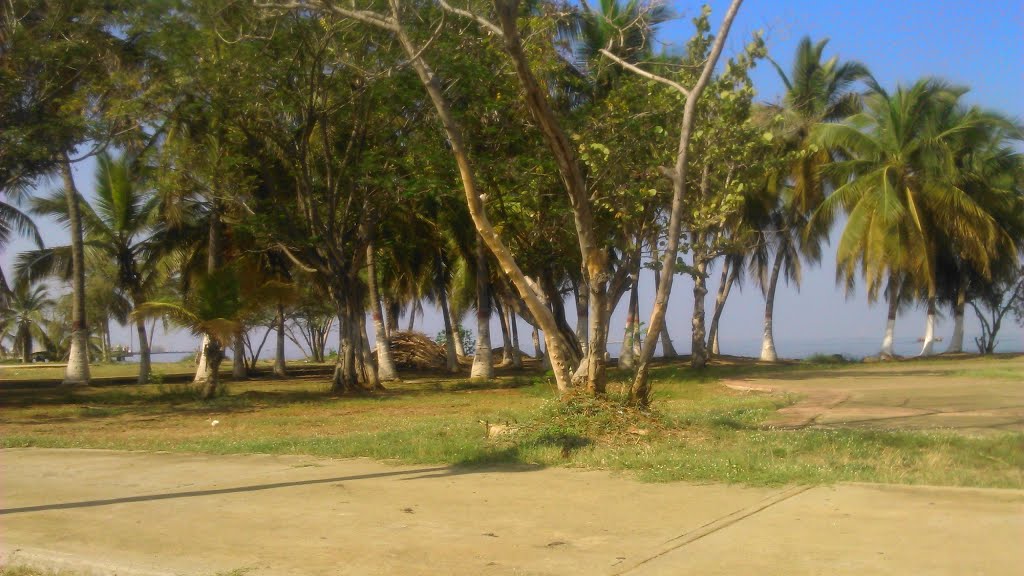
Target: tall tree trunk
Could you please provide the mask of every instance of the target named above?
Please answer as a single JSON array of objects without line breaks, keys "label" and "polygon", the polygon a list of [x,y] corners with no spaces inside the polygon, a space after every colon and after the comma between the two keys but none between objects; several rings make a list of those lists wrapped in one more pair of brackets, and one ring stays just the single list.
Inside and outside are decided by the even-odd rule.
[{"label": "tall tree trunk", "polygon": [[[282,378],[288,378],[287,370],[285,358],[285,312],[284,305],[279,303],[277,307],[277,313],[275,321],[276,340],[275,357],[272,372],[275,377]],[[315,345],[311,347],[315,348]]]},{"label": "tall tree trunk", "polygon": [[360,337],[360,365],[363,384],[367,390],[385,390],[379,376],[378,365],[375,361],[371,351],[366,324],[366,315],[360,311],[357,315]]},{"label": "tall tree trunk", "polygon": [[31,333],[27,327],[19,328],[21,332],[20,340],[22,344],[22,361],[24,364],[28,364],[32,362],[32,355],[33,341]]},{"label": "tall tree trunk", "polygon": [[737,270],[730,264],[730,260],[726,258],[723,263],[723,268],[717,293],[713,315],[708,334],[708,340],[711,351],[711,355],[720,355],[719,342],[719,324],[725,305],[737,276]]},{"label": "tall tree trunk", "polygon": [[760,358],[763,361],[773,362],[777,361],[777,357],[773,335],[773,315],[775,295],[784,256],[784,252],[780,249],[776,256],[769,283],[769,288],[766,295],[766,303],[765,308],[763,337]]},{"label": "tall tree trunk", "polygon": [[111,361],[110,352],[110,339],[109,335],[110,331],[110,321],[108,316],[103,323],[101,338],[101,358],[104,363],[108,363]]},{"label": "tall tree trunk", "polygon": [[647,335],[630,392],[631,402],[646,408],[650,400],[649,366],[657,343],[657,336],[663,328],[669,298],[671,293],[682,225],[687,182],[687,168],[690,142],[697,111],[697,103],[709,81],[720,56],[733,21],[743,0],[732,0],[728,8],[708,57],[705,62],[699,78],[689,91],[681,90],[686,97],[675,166],[671,173],[673,191],[666,246],[662,262],[665,272],[662,276],[651,312]]},{"label": "tall tree trunk", "polygon": [[457,357],[463,358],[468,356],[463,339],[463,334],[464,328],[461,323],[461,319],[465,316],[454,309],[449,299],[449,311],[451,320],[452,332],[452,340]]},{"label": "tall tree trunk", "polygon": [[139,340],[139,363],[138,384],[148,384],[151,374],[151,354],[145,322],[143,318],[136,319],[136,328]]},{"label": "tall tree trunk", "polygon": [[937,313],[936,298],[934,292],[930,291],[927,305],[928,307],[925,334],[923,340],[923,344],[920,356],[928,356],[932,355],[934,351],[935,335],[935,326]]},{"label": "tall tree trunk", "polygon": [[234,380],[243,380],[248,378],[248,370],[245,359],[245,345],[243,329],[239,329],[235,334],[233,342],[232,376]]},{"label": "tall tree trunk", "polygon": [[511,333],[512,357],[512,363],[514,368],[519,369],[523,368],[519,342],[517,321],[515,312],[511,306],[507,306],[508,320]]},{"label": "tall tree trunk", "polygon": [[[207,245],[207,273],[216,272],[222,265],[224,246],[223,230],[220,218],[221,212],[219,202],[214,198],[210,205]],[[214,375],[215,371],[211,365],[211,360],[206,353],[211,344],[209,337],[204,336],[196,374],[193,381],[196,384],[202,384]],[[216,349],[223,355],[223,349],[218,345]],[[218,362],[218,366],[223,359],[222,357]]]},{"label": "tall tree trunk", "polygon": [[81,212],[79,202],[79,194],[74,181],[69,157],[65,152],[60,166],[68,212],[68,221],[71,237],[72,267],[72,307],[70,351],[64,377],[63,384],[73,386],[88,385],[90,380],[89,357],[89,332],[86,314],[85,289],[85,273],[83,227]]},{"label": "tall tree trunk", "polygon": [[394,333],[399,330],[398,323],[401,310],[401,305],[396,301],[392,301],[389,299],[385,308],[387,314],[386,319],[387,336],[390,339]]},{"label": "tall tree trunk", "polygon": [[588,297],[589,311],[588,315],[589,331],[589,339],[584,357],[584,361],[587,368],[587,390],[594,394],[605,394],[607,382],[606,375],[606,367],[607,345],[610,318],[605,313],[608,299],[606,278],[610,275],[605,271],[598,271],[603,264],[591,261],[588,265],[589,271],[589,284]]},{"label": "tall tree trunk", "polygon": [[407,327],[407,331],[411,332],[414,330],[414,326],[416,313],[416,309],[415,305],[411,305],[410,309]]},{"label": "tall tree trunk", "polygon": [[472,379],[490,380],[495,377],[490,336],[491,297],[490,292],[490,276],[486,253],[486,248],[482,240],[478,237],[476,247],[476,279],[477,313],[477,341],[471,373]]},{"label": "tall tree trunk", "polygon": [[369,298],[375,333],[375,344],[377,352],[378,376],[381,381],[391,381],[399,379],[398,372],[392,354],[379,293],[376,271],[375,246],[372,242],[367,245],[367,271]]},{"label": "tall tree trunk", "polygon": [[[663,352],[663,357],[668,358],[674,358],[678,356],[678,353],[674,347],[669,332],[668,327],[666,322],[662,330],[660,335]],[[659,262],[659,257],[656,242],[652,242],[652,261],[656,263]],[[654,281],[656,288],[660,283],[661,272],[656,266],[654,269]]]},{"label": "tall tree trunk", "polygon": [[966,278],[962,274],[957,293],[957,298],[954,307],[954,328],[950,343],[946,351],[948,353],[959,353],[963,352],[964,329],[964,317],[966,302]]},{"label": "tall tree trunk", "polygon": [[627,315],[624,332],[622,345],[618,364],[619,368],[628,369],[633,369],[635,365],[634,360],[634,338],[637,331],[638,313],[638,277],[634,274],[631,281],[630,295],[627,310]]},{"label": "tall tree trunk", "polygon": [[697,369],[703,369],[706,365],[708,357],[706,348],[705,317],[705,298],[707,293],[706,280],[707,263],[705,259],[695,255],[696,260],[695,265],[693,296],[694,301],[691,324],[692,328],[691,339],[691,367]]},{"label": "tall tree trunk", "polygon": [[579,283],[574,283],[574,292],[577,320],[575,331],[578,341],[579,341],[584,355],[586,355],[589,347],[589,294],[585,287],[585,282],[582,282],[583,286]]},{"label": "tall tree trunk", "polygon": [[534,357],[539,360],[542,359],[545,355],[540,343],[539,332],[537,327],[533,327],[531,335],[532,339],[532,343],[534,347]]},{"label": "tall tree trunk", "polygon": [[883,359],[890,359],[895,356],[894,347],[894,331],[897,317],[899,301],[899,290],[898,286],[894,281],[890,280],[890,287],[886,290],[888,302],[887,324],[879,356]]},{"label": "tall tree trunk", "polygon": [[339,354],[332,391],[336,393],[347,393],[354,392],[358,386],[358,378],[356,372],[356,354],[358,346],[356,340],[356,328],[353,316],[350,312],[347,302],[339,316]]},{"label": "tall tree trunk", "polygon": [[494,299],[493,303],[494,307],[494,311],[497,315],[499,319],[499,324],[502,334],[502,355],[501,366],[507,366],[512,364],[512,357],[511,340],[509,328],[508,318],[505,313],[504,308],[498,300]]},{"label": "tall tree trunk", "polygon": [[438,295],[438,299],[444,323],[446,351],[447,369],[450,373],[454,373],[458,372],[458,362],[455,342],[457,337],[454,333],[447,295],[447,288],[444,280],[443,265],[440,256],[435,257],[435,289]]}]

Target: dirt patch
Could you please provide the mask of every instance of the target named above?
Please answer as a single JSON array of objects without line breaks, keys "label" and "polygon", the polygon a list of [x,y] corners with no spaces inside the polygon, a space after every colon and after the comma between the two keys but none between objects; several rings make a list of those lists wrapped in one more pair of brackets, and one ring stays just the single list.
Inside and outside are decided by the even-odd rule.
[{"label": "dirt patch", "polygon": [[929,428],[959,430],[975,434],[987,431],[1024,431],[1024,389],[1015,375],[1024,370],[1024,357],[1005,360],[996,371],[965,371],[957,364],[919,366],[914,363],[859,369],[855,373],[841,370],[830,373],[787,374],[779,377],[723,381],[724,385],[735,390],[792,394],[798,398],[794,405],[782,409],[765,424],[775,428],[830,427],[852,426],[891,429],[925,429]]}]

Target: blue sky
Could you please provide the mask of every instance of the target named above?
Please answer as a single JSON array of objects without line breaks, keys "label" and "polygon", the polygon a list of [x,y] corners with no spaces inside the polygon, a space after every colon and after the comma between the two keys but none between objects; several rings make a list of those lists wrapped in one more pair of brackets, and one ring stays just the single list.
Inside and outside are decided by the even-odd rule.
[{"label": "blue sky", "polygon": [[[900,0],[820,1],[804,0],[745,0],[733,27],[725,54],[738,52],[756,30],[764,30],[771,55],[787,70],[799,38],[809,34],[813,39],[830,38],[827,54],[861,61],[869,67],[882,85],[891,88],[930,75],[971,87],[968,101],[1024,119],[1024,2],[1004,0]],[[781,357],[796,357],[815,352],[869,354],[876,350],[886,321],[883,306],[869,307],[862,290],[848,296],[834,284],[834,261],[828,248],[821,266],[806,270],[802,290],[781,286],[777,297],[775,329],[777,348]],[[723,352],[753,355],[759,351],[764,301],[759,291],[750,286],[731,297],[722,324]],[[692,280],[678,277],[670,305],[669,328],[679,351],[688,351]],[[697,2],[672,2],[681,19],[665,24],[659,39],[681,46],[691,34],[690,18],[701,8]],[[898,352],[909,354],[915,350],[914,340],[923,333],[924,317],[920,309],[903,313],[897,326]],[[753,75],[762,100],[775,100],[782,88],[773,68],[765,62]],[[1006,323],[1000,338],[1004,350],[1024,350],[1024,330],[1011,322]],[[52,224],[43,224],[44,236],[49,244],[66,243],[67,232]],[[642,283],[641,314],[647,316],[654,291],[649,278]],[[158,338],[164,345],[177,348],[191,347],[191,339],[186,334]],[[17,241],[0,258],[0,263],[9,274],[14,254],[28,245]],[[86,194],[91,189],[91,166],[79,167],[76,178]],[[712,0],[712,26],[716,31],[728,0]],[[441,328],[436,314],[428,310],[425,326],[431,335]],[[622,311],[613,319],[611,341],[621,341]],[[979,331],[969,310],[967,348],[973,348],[972,338]],[[949,338],[951,320],[941,320],[937,334]],[[713,272],[708,303],[710,313],[717,277]],[[528,349],[529,335],[523,328],[523,347]],[[120,341],[127,343],[129,331],[121,331]],[[495,323],[491,334],[501,337]],[[466,317],[467,328],[473,319]]]}]

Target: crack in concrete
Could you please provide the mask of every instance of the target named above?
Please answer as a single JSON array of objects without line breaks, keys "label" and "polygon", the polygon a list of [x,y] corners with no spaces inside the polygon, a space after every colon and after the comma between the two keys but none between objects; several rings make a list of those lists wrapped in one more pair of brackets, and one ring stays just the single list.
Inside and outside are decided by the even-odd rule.
[{"label": "crack in concrete", "polygon": [[629,573],[654,560],[744,520],[766,509],[803,493],[815,487],[810,485],[789,488],[773,495],[752,506],[737,510],[725,516],[716,519],[695,529],[670,539],[663,544],[664,548],[655,554],[616,572],[612,572],[610,576],[620,576]]}]

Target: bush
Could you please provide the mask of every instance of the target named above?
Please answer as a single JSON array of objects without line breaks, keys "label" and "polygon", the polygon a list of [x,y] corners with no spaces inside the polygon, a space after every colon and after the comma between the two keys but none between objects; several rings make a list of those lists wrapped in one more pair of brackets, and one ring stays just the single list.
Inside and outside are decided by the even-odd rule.
[{"label": "bush", "polygon": [[[475,338],[473,333],[459,325],[458,330],[460,339],[463,345],[464,351],[467,356],[473,355],[475,352]],[[443,330],[438,332],[434,341],[443,346],[446,346],[447,342],[447,338],[446,334]]]},{"label": "bush", "polygon": [[851,357],[839,354],[835,354],[815,353],[805,358],[803,362],[811,364],[846,364],[855,362],[856,360]]}]

